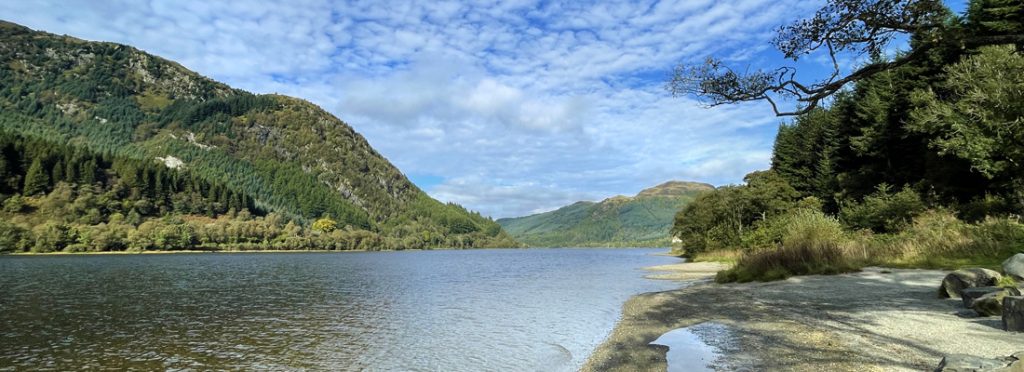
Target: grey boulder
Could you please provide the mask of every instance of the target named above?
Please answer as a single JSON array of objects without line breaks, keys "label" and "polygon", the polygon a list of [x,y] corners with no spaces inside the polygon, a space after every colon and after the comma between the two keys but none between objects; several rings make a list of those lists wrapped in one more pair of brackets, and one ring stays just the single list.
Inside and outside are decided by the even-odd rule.
[{"label": "grey boulder", "polygon": [[1011,356],[1000,358],[985,358],[968,355],[958,354],[953,354],[945,356],[934,371],[939,372],[1024,372],[1024,362],[1020,362],[1024,356],[1024,352],[1017,352]]},{"label": "grey boulder", "polygon": [[1024,281],[1024,253],[1018,253],[1012,256],[1002,263],[1002,267],[1004,274],[1013,278],[1018,281]]},{"label": "grey boulder", "polygon": [[1016,288],[1001,288],[1001,290],[988,293],[981,296],[971,302],[970,308],[976,311],[981,316],[999,316],[1003,314],[1003,302],[1005,297],[1020,296],[1021,292]]},{"label": "grey boulder", "polygon": [[974,301],[983,296],[992,293],[996,292],[1000,292],[1004,290],[1004,288],[995,286],[987,286],[983,287],[966,288],[961,291],[961,297],[963,304],[964,308],[972,308]]},{"label": "grey boulder", "polygon": [[992,286],[996,285],[1003,276],[995,271],[982,268],[972,268],[968,269],[963,269],[955,271],[947,275],[943,280],[939,290],[939,298],[961,298],[961,292],[965,289],[970,288]]},{"label": "grey boulder", "polygon": [[1002,319],[1004,330],[1011,332],[1024,332],[1024,296],[1007,296],[1003,298],[1002,309]]}]

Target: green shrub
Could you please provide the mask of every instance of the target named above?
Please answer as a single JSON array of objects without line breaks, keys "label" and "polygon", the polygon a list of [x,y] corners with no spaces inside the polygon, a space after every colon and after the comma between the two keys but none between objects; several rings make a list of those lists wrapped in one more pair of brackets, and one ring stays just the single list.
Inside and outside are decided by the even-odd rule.
[{"label": "green shrub", "polygon": [[7,221],[0,220],[0,252],[13,252],[21,250],[27,237],[28,232],[24,229],[14,224]]},{"label": "green shrub", "polygon": [[768,216],[766,220],[756,221],[751,228],[745,230],[741,238],[742,247],[747,250],[754,250],[779,247],[783,242],[784,237],[793,225],[801,223],[800,219],[809,213],[820,215],[822,208],[820,200],[814,197],[808,197],[801,200],[787,213],[775,216]]},{"label": "green shrub", "polygon": [[860,266],[847,253],[844,246],[848,244],[848,239],[839,221],[818,211],[798,210],[786,218],[788,222],[779,247],[771,249],[754,250],[741,257],[734,268],[719,273],[715,280],[722,282],[737,282],[781,280],[794,275],[831,274],[854,271]]},{"label": "green shrub", "polygon": [[3,201],[3,211],[9,213],[18,213],[22,212],[25,208],[26,204],[25,198],[18,194],[15,194]]},{"label": "green shrub", "polygon": [[844,205],[841,211],[842,222],[855,229],[869,229],[876,232],[896,232],[901,230],[912,222],[913,218],[926,210],[926,205],[918,193],[910,188],[906,188],[893,194],[889,185],[881,184],[877,188],[875,193],[865,197],[861,203],[851,203]]},{"label": "green shrub", "polygon": [[990,195],[986,194],[984,197],[974,199],[969,202],[961,204],[957,208],[959,218],[967,222],[980,222],[991,216],[1006,216],[1013,213],[1013,206],[1005,197],[996,195]]}]

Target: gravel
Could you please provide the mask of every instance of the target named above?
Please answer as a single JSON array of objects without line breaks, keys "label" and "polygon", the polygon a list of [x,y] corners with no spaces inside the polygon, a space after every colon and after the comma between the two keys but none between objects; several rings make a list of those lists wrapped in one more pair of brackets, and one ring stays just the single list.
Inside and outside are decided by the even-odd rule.
[{"label": "gravel", "polygon": [[687,264],[674,265],[679,278],[688,278],[681,289],[635,296],[624,305],[622,317],[612,334],[590,357],[583,371],[665,371],[665,348],[647,345],[661,335],[674,329],[711,321],[729,326],[729,332],[703,335],[703,341],[722,348],[724,356],[712,364],[718,370],[867,371],[933,370],[945,354],[964,354],[986,357],[1006,356],[1024,349],[1024,333],[1009,333],[1002,331],[999,317],[977,317],[963,308],[960,299],[937,299],[937,289],[945,271],[868,268],[858,273],[829,276],[807,276],[769,283],[717,284],[693,279],[709,277],[707,264],[687,269]]}]

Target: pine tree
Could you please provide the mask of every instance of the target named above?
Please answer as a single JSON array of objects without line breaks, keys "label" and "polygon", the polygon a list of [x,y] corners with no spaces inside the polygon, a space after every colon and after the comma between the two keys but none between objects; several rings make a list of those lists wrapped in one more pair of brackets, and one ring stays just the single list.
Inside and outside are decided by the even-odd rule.
[{"label": "pine tree", "polygon": [[33,196],[45,192],[49,184],[49,177],[45,171],[42,162],[39,158],[36,158],[28,169],[26,176],[23,190],[23,194],[27,196]]},{"label": "pine tree", "polygon": [[987,36],[996,35],[1019,34],[1024,33],[1024,4],[1019,0],[972,0],[968,8],[968,24],[975,33]]},{"label": "pine tree", "polygon": [[64,168],[61,163],[63,162],[58,161],[52,168],[52,178],[51,178],[54,183],[60,182],[65,180]]},{"label": "pine tree", "polygon": [[96,171],[98,167],[98,164],[95,158],[90,158],[90,159],[82,163],[79,172],[79,178],[82,184],[90,185],[97,182]]},{"label": "pine tree", "polygon": [[8,184],[7,181],[9,179],[11,171],[9,169],[6,158],[3,154],[1,147],[0,150],[0,193],[5,192]]}]

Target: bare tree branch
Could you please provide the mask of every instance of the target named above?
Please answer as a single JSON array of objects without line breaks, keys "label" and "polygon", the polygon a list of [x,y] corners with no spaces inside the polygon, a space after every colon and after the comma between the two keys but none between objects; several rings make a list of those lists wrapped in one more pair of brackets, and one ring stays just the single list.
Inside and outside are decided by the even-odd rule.
[{"label": "bare tree branch", "polygon": [[[803,114],[819,106],[821,102],[851,83],[867,78],[884,71],[924,58],[929,50],[943,44],[965,47],[1024,42],[1024,35],[971,36],[951,31],[952,15],[939,0],[830,0],[812,18],[798,21],[780,28],[773,44],[786,58],[794,60],[818,50],[824,50],[829,56],[833,70],[828,78],[806,84],[795,80],[796,69],[792,67],[780,67],[774,70],[736,73],[717,58],[708,58],[704,64],[695,66],[681,65],[677,66],[667,88],[675,96],[687,95],[696,97],[708,107],[741,102],[766,100],[777,116],[787,116]],[[882,60],[885,50],[896,36],[913,34],[917,43],[911,52],[887,61]],[[843,76],[837,55],[841,53],[851,53],[870,56],[875,61]],[[793,99],[799,106],[793,110],[779,110],[778,99]]]}]

